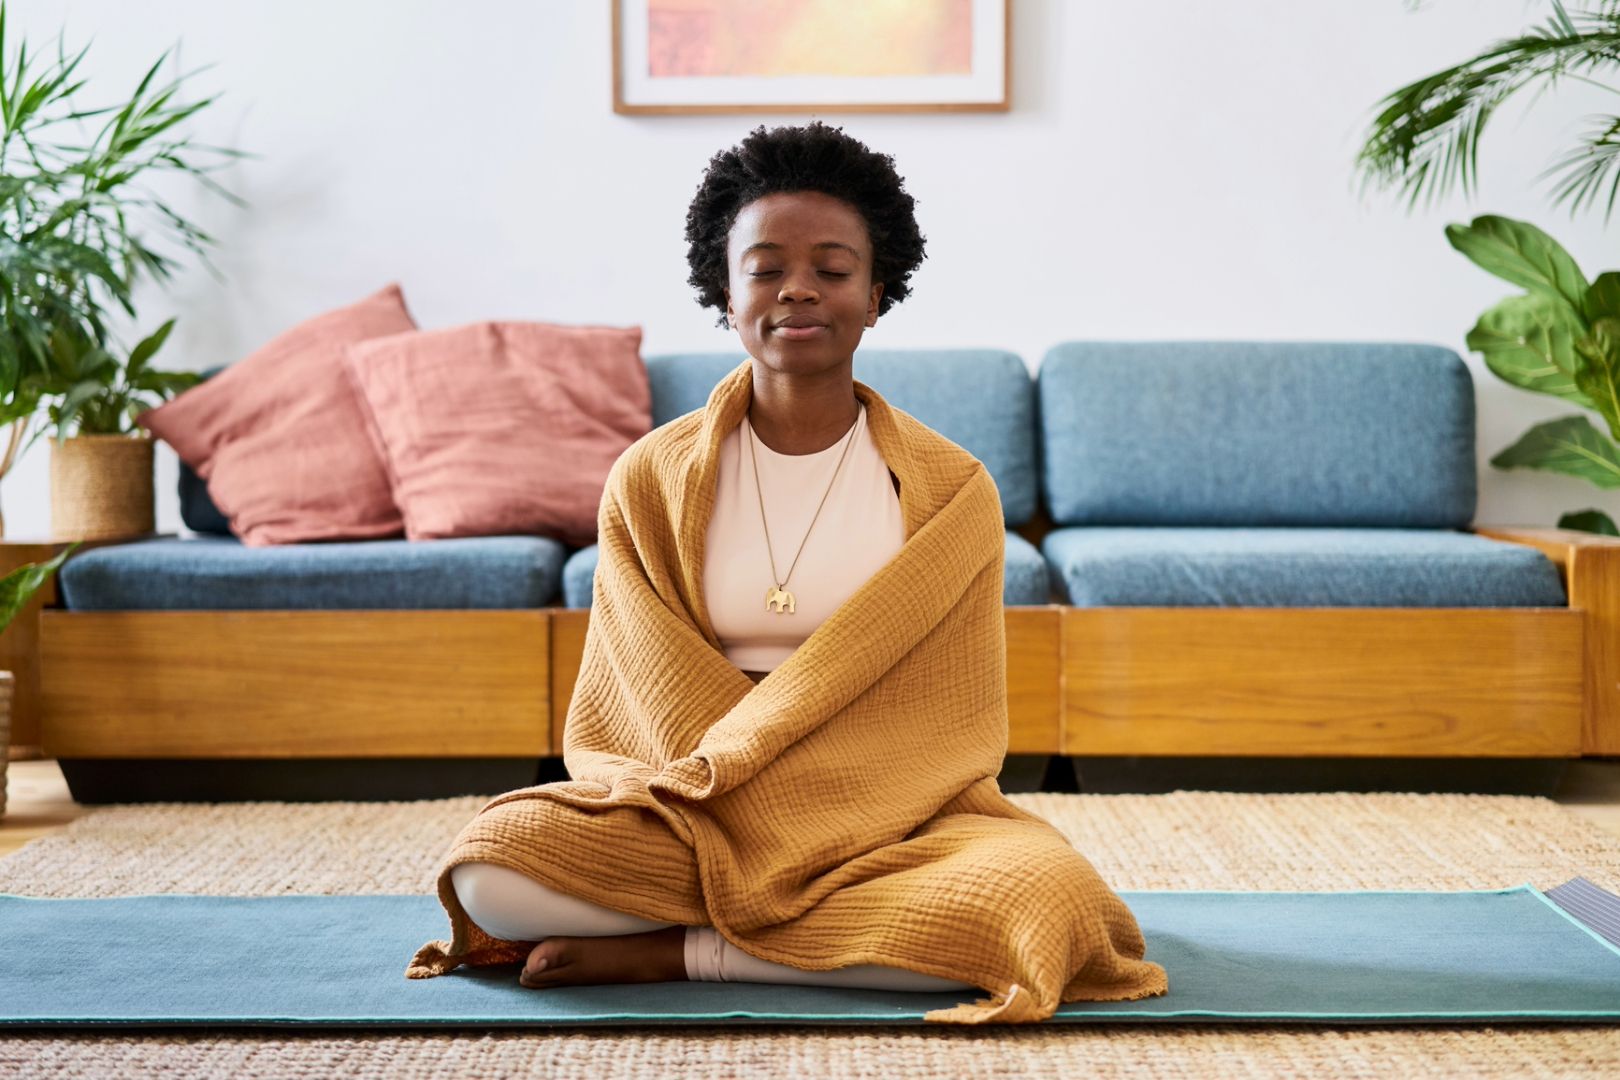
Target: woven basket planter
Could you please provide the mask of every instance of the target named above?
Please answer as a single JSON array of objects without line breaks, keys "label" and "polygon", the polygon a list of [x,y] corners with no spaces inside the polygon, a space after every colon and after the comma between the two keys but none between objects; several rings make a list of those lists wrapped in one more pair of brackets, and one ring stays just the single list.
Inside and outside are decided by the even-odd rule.
[{"label": "woven basket planter", "polygon": [[5,816],[7,773],[11,728],[11,707],[14,685],[14,674],[9,671],[0,671],[0,820]]},{"label": "woven basket planter", "polygon": [[61,540],[113,539],[151,534],[155,528],[153,477],[153,440],[145,434],[137,436],[117,435],[80,435],[61,442],[51,439],[51,517],[53,538]]}]

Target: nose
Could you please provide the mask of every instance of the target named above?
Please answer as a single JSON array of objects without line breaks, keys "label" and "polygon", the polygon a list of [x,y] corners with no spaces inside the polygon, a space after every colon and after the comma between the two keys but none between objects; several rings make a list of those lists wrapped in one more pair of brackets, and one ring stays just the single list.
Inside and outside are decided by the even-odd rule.
[{"label": "nose", "polygon": [[791,272],[784,275],[784,280],[778,296],[779,301],[804,300],[814,300],[819,298],[819,294],[810,280],[806,280],[804,275],[799,272]]}]

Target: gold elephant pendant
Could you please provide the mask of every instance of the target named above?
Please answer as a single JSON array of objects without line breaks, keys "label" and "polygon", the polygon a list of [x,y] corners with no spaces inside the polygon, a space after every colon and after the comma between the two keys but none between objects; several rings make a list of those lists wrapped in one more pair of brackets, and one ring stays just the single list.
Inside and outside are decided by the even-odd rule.
[{"label": "gold elephant pendant", "polygon": [[795,599],[792,593],[775,585],[767,590],[766,599],[767,610],[774,608],[776,613],[793,613],[795,609]]}]

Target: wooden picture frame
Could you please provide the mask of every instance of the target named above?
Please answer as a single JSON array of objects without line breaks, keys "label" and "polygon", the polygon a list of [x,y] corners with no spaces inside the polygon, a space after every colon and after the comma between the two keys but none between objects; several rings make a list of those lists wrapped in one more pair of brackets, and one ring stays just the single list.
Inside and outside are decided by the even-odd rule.
[{"label": "wooden picture frame", "polygon": [[[726,48],[740,48],[735,34],[722,39],[707,32],[709,25],[733,12],[745,17],[760,13],[754,25],[742,27],[752,48],[769,47],[768,33],[802,36],[802,28],[780,20],[780,27],[763,22],[772,5],[747,0],[612,0],[613,112],[632,115],[750,113],[1005,112],[1010,110],[1011,0],[916,0],[937,5],[932,52],[924,44],[911,56],[886,56],[875,61],[893,66],[963,67],[966,73],[776,74],[706,74],[704,65],[724,65]],[[881,19],[881,8],[848,5],[848,0],[799,0],[790,10],[813,19],[817,2],[835,8],[847,24],[851,12],[869,12],[868,18]]]}]

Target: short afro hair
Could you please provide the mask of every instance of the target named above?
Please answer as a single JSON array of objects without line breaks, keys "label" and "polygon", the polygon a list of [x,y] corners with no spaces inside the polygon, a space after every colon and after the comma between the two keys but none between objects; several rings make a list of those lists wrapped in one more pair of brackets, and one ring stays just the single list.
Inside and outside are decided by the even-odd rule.
[{"label": "short afro hair", "polygon": [[815,191],[834,196],[853,206],[865,222],[873,248],[872,280],[884,283],[879,303],[880,316],[909,294],[908,280],[925,257],[924,242],[913,213],[915,201],[906,191],[889,155],[879,154],[839,129],[816,120],[805,126],[758,127],[734,147],[712,157],[688,211],[685,236],[688,242],[689,283],[698,291],[698,304],[720,310],[719,326],[729,328],[724,290],[728,284],[727,237],[741,209],[760,197],[781,192]]}]

